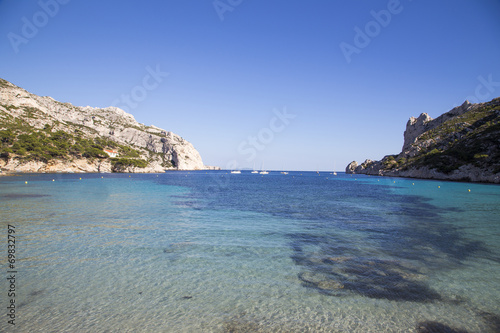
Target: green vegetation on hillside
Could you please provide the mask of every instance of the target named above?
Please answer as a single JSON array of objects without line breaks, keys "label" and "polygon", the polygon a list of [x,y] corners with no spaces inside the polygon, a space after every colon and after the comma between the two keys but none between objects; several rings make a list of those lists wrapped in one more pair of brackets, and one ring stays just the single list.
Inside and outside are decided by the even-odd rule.
[{"label": "green vegetation on hillside", "polygon": [[500,97],[479,107],[447,121],[440,126],[424,133],[419,139],[420,142],[428,140],[432,143],[427,147],[422,149],[419,155],[398,162],[397,164],[389,163],[384,165],[389,169],[396,167],[401,170],[405,170],[411,167],[427,167],[448,174],[462,166],[468,164],[481,168],[493,168],[495,173],[500,172]]},{"label": "green vegetation on hillside", "polygon": [[140,159],[122,158],[111,158],[113,169],[119,172],[125,170],[126,168],[133,167],[145,168],[148,164],[148,162],[144,160]]},{"label": "green vegetation on hillside", "polygon": [[8,82],[5,80],[0,78],[0,88],[9,87]]},{"label": "green vegetation on hillside", "polygon": [[38,131],[34,130],[28,133],[22,132],[16,132],[9,129],[0,131],[1,145],[1,157],[10,157],[11,154],[15,154],[17,158],[28,161],[35,160],[46,162],[54,158],[64,158],[70,155],[78,157],[93,158],[104,158],[107,156],[103,149],[103,147],[91,139],[86,139],[78,136],[74,136],[63,131],[59,131],[51,132],[47,129]]},{"label": "green vegetation on hillside", "polygon": [[[118,151],[120,158],[116,159],[111,159],[113,165],[120,169],[125,166],[132,166],[142,168],[147,166],[148,162],[140,158],[140,152],[128,146],[122,145],[106,138],[100,137],[91,138],[85,137],[80,129],[84,125],[70,124],[74,130],[72,134],[62,130],[53,129],[60,123],[55,120],[52,126],[47,123],[43,129],[37,129],[31,126],[24,120],[18,117],[14,117],[8,113],[0,111],[0,157],[5,159],[14,158],[24,161],[30,161],[34,160],[38,161],[47,162],[53,159],[78,158],[101,159],[109,158],[104,149],[113,149]],[[38,109],[26,106],[23,110],[26,117],[33,118],[40,112]],[[1,105],[8,110],[18,107]]]}]

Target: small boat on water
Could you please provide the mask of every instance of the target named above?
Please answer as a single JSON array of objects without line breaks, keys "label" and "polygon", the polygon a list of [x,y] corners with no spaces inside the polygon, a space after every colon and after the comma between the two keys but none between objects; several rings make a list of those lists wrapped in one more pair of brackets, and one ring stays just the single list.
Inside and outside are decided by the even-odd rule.
[{"label": "small boat on water", "polygon": [[264,175],[265,174],[269,174],[269,172],[265,171],[263,167],[263,163],[264,164],[262,161],[261,170],[259,173]]},{"label": "small boat on water", "polygon": [[[286,175],[289,173],[286,171],[281,171],[281,174]],[[284,170],[284,164],[283,162],[282,170]]]},{"label": "small boat on water", "polygon": [[231,171],[231,174],[241,174],[241,171],[239,170],[235,170]]},{"label": "small boat on water", "polygon": [[254,174],[258,174],[259,172],[256,170],[254,170],[250,173]]}]

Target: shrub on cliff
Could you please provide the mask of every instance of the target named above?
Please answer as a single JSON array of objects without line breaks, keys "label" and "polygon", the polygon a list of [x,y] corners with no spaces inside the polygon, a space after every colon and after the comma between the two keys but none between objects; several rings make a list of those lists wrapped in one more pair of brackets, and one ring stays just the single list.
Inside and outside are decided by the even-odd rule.
[{"label": "shrub on cliff", "polygon": [[148,166],[148,162],[144,160],[140,159],[124,158],[111,158],[112,163],[113,171],[117,172],[121,172],[126,170],[128,168],[133,167],[144,168]]}]

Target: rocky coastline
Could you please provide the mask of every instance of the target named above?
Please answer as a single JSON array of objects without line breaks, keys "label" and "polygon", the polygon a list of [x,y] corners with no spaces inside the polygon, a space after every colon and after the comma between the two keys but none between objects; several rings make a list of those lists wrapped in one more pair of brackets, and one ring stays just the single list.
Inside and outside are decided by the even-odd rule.
[{"label": "rocky coastline", "polygon": [[433,120],[427,113],[423,113],[417,118],[411,117],[407,123],[404,135],[404,142],[402,150],[399,154],[384,156],[380,161],[366,160],[359,165],[355,160],[347,165],[345,172],[349,174],[361,174],[383,176],[444,180],[493,183],[500,184],[500,97],[486,103],[472,104],[467,101],[460,106],[453,109]]},{"label": "rocky coastline", "polygon": [[0,79],[0,174],[16,172],[39,173],[61,172],[65,173],[82,172],[119,172],[158,173],[167,170],[205,170],[218,168],[204,165],[199,153],[190,142],[176,134],[153,125],[147,126],[136,121],[133,116],[116,107],[96,108],[88,106],[82,107],[57,101],[50,97],[35,95],[5,80]]}]

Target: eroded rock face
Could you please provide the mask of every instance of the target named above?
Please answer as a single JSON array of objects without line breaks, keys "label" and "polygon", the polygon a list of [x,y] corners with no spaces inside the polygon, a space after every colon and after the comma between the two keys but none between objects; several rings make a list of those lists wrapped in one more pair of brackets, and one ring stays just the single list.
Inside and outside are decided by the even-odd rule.
[{"label": "eroded rock face", "polygon": [[[140,172],[161,172],[167,169],[194,170],[205,169],[200,155],[190,142],[175,134],[155,126],[147,126],[137,122],[133,116],[116,107],[96,108],[88,106],[84,107],[73,106],[72,104],[59,102],[50,97],[43,97],[32,94],[23,89],[8,82],[0,79],[0,110],[1,114],[23,119],[36,129],[42,129],[47,125],[51,127],[53,131],[62,130],[69,133],[74,133],[77,129],[86,137],[90,138],[101,137],[105,138],[140,151],[142,158],[149,161],[148,167],[144,168]],[[12,163],[3,163],[8,166]]]},{"label": "eroded rock face", "polygon": [[405,152],[410,150],[412,146],[420,135],[425,132],[429,129],[428,123],[433,120],[427,113],[422,113],[418,118],[410,117],[407,123],[405,132],[404,133],[404,142],[402,151]]},{"label": "eroded rock face", "polygon": [[352,161],[346,168],[345,171],[347,174],[351,174],[355,173],[356,168],[358,167],[358,163],[356,161]]},{"label": "eroded rock face", "polygon": [[0,159],[0,168],[14,172],[43,173],[53,173],[55,172],[72,173],[97,172],[108,173],[112,172],[112,166],[109,160],[99,160],[95,159],[93,160],[85,159],[63,160],[52,160],[47,163],[39,161],[22,162],[16,159],[10,159],[8,160]]},{"label": "eroded rock face", "polygon": [[496,98],[489,102],[474,105],[467,101],[433,120],[427,113],[423,113],[417,118],[411,117],[407,123],[404,135],[404,142],[402,150],[399,154],[386,156],[379,161],[367,160],[359,166],[355,160],[346,167],[346,173],[351,173],[418,178],[500,183],[500,132],[499,128],[500,120],[500,98]]},{"label": "eroded rock face", "polygon": [[402,150],[402,153],[411,155],[415,155],[414,150],[418,147],[414,147],[414,145],[422,134],[440,126],[447,121],[461,115],[470,110],[474,106],[467,99],[462,105],[454,108],[435,119],[431,118],[427,113],[423,113],[417,118],[412,117],[408,120],[404,134],[404,142]]}]

